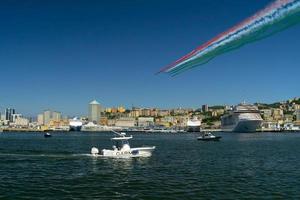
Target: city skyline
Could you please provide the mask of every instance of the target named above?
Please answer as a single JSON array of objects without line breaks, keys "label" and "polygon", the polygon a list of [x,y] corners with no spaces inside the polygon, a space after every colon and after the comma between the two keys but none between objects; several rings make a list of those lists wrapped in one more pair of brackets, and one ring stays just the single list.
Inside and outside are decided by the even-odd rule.
[{"label": "city skyline", "polygon": [[[171,110],[179,110],[177,109],[189,110],[191,109],[195,111],[200,110],[207,112],[209,108],[228,107],[232,107],[239,104],[264,104],[269,105],[280,103],[284,103],[289,101],[298,100],[300,99],[300,97],[295,97],[287,99],[283,99],[279,101],[269,102],[252,102],[242,101],[235,104],[204,104],[192,107],[185,107],[181,106],[171,107],[167,107],[149,106],[151,107],[143,106],[134,106],[132,105],[127,107],[121,104],[120,105],[104,106],[99,102],[95,98],[86,104],[86,111],[83,113],[75,115],[65,113],[60,110],[49,108],[43,109],[34,114],[24,113],[19,110],[15,107],[8,107],[2,108],[0,105],[0,116],[6,116],[8,111],[14,114],[20,115],[34,119],[39,121],[39,115],[45,115],[45,113],[50,112],[49,116],[54,114],[55,116],[59,115],[59,117],[53,117],[59,119],[65,118],[63,119],[71,118],[84,117],[91,118],[93,122],[98,121],[101,117],[101,113],[116,112],[124,112],[127,110],[131,111],[137,109],[142,110],[146,109],[155,110],[155,109],[163,111],[166,110],[170,111]],[[45,121],[44,117],[41,121]]]},{"label": "city skyline", "polygon": [[[71,2],[67,1],[51,1],[1,2],[1,25],[6,28],[1,32],[0,62],[1,66],[2,94],[0,98],[0,108],[2,112],[8,107],[13,107],[21,113],[35,115],[46,109],[58,110],[70,116],[87,114],[87,103],[96,98],[105,107],[122,106],[155,107],[165,108],[182,107],[198,108],[203,104],[216,105],[233,105],[245,100],[250,103],[261,102],[274,102],[295,97],[300,88],[298,81],[300,59],[297,54],[300,43],[297,37],[300,33],[300,27],[296,26],[271,38],[247,46],[239,51],[232,52],[218,58],[202,68],[192,70],[175,79],[164,75],[154,76],[157,69],[166,65],[194,48],[201,43],[265,7],[271,0],[241,1],[226,0],[217,2],[208,1],[188,1],[183,6],[181,1],[153,1],[149,2],[127,1],[102,2],[92,1],[88,5],[82,1]],[[113,2],[118,2],[116,7]]]}]

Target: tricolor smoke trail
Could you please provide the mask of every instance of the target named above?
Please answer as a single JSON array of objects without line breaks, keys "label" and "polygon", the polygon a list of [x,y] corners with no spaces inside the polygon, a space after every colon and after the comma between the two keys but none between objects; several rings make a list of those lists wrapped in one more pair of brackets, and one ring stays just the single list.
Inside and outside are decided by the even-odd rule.
[{"label": "tricolor smoke trail", "polygon": [[168,73],[174,76],[182,72],[195,67],[205,64],[217,56],[241,47],[246,44],[263,39],[288,28],[300,22],[300,0],[277,0],[268,6],[247,19],[212,39],[194,50],[160,71]]}]

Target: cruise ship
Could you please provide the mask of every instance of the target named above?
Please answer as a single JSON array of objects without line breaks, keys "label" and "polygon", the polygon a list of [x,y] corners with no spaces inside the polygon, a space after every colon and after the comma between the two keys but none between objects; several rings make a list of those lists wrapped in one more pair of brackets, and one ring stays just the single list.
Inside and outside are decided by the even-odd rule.
[{"label": "cruise ship", "polygon": [[193,119],[189,119],[187,122],[187,132],[200,132],[201,121],[198,119],[194,117]]},{"label": "cruise ship", "polygon": [[233,108],[229,113],[221,117],[221,126],[223,131],[236,132],[241,132],[245,133],[250,132],[255,132],[261,125],[263,120],[257,107],[258,106],[250,105],[252,104],[241,103]]},{"label": "cruise ship", "polygon": [[78,118],[76,117],[74,118],[69,121],[69,125],[70,127],[69,131],[81,131],[82,126],[83,124],[81,120]]}]

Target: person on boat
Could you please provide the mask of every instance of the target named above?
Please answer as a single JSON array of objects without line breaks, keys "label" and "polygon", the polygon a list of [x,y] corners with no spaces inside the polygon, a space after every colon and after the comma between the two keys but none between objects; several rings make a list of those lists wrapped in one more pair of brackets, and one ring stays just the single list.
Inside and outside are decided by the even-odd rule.
[{"label": "person on boat", "polygon": [[122,150],[121,149],[122,146],[120,141],[117,141],[116,143],[116,147],[118,150]]}]

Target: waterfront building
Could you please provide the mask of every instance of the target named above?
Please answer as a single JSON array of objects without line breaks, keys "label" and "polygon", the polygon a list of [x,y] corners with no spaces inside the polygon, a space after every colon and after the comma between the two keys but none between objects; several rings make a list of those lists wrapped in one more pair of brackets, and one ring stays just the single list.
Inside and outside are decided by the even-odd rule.
[{"label": "waterfront building", "polygon": [[285,115],[284,116],[284,121],[287,122],[292,122],[293,121],[293,117],[295,117],[291,114],[287,114]]},{"label": "waterfront building", "polygon": [[42,114],[38,114],[37,119],[37,124],[39,125],[43,125],[44,123],[44,115]]},{"label": "waterfront building", "polygon": [[166,116],[162,118],[156,118],[155,123],[157,124],[155,125],[160,125],[166,127],[174,126],[177,125],[177,120],[172,116]]},{"label": "waterfront building", "polygon": [[209,110],[209,108],[207,104],[203,105],[202,106],[202,112],[208,112]]},{"label": "waterfront building", "polygon": [[11,108],[6,108],[5,111],[5,120],[9,121],[10,122],[14,121],[13,120],[12,115],[15,114],[15,109]]},{"label": "waterfront building", "polygon": [[300,110],[300,104],[293,104],[293,111],[295,111]]},{"label": "waterfront building", "polygon": [[29,124],[29,120],[25,118],[20,115],[16,118],[15,117],[14,123],[16,126],[21,127],[28,127]]},{"label": "waterfront building", "polygon": [[295,114],[297,122],[298,121],[300,121],[300,109],[296,110],[294,114]]},{"label": "waterfront building", "polygon": [[107,125],[110,126],[115,126],[116,122],[116,120],[114,119],[108,119],[107,121]]},{"label": "waterfront building", "polygon": [[172,109],[171,111],[171,115],[183,115],[188,114],[188,113],[193,111],[193,109],[188,109],[179,108],[175,109]]},{"label": "waterfront building", "polygon": [[49,124],[51,119],[52,119],[52,111],[48,110],[46,110],[45,112],[44,110],[43,116],[44,122],[43,123],[44,125],[48,125]]},{"label": "waterfront building", "polygon": [[212,111],[211,115],[212,117],[216,117],[224,114],[225,110],[224,112],[224,109],[216,109]]},{"label": "waterfront building", "polygon": [[145,108],[141,110],[141,116],[145,116],[146,117],[151,116],[151,109]]},{"label": "waterfront building", "polygon": [[115,126],[120,127],[132,127],[136,126],[136,122],[135,118],[119,118],[121,119],[117,119],[115,123]]},{"label": "waterfront building", "polygon": [[272,109],[272,114],[273,120],[282,120],[284,116],[283,111],[282,109]]},{"label": "waterfront building", "polygon": [[136,118],[140,116],[141,116],[141,109],[137,108],[132,108],[132,110],[130,112],[130,117],[132,117]]},{"label": "waterfront building", "polygon": [[171,116],[166,116],[162,118],[161,117],[161,121],[166,122],[173,123],[171,124],[176,124],[177,123],[177,119],[175,117]]},{"label": "waterfront building", "polygon": [[264,120],[269,121],[273,120],[272,115],[272,110],[270,109],[262,109],[261,111],[260,109],[263,118]]},{"label": "waterfront building", "polygon": [[57,121],[61,120],[61,113],[56,111],[53,111],[52,113],[51,120],[53,120]]},{"label": "waterfront building", "polygon": [[101,114],[101,110],[100,103],[99,103],[95,100],[93,100],[93,101],[89,103],[89,116],[88,118],[90,122],[95,122],[93,123],[98,124],[100,120]]},{"label": "waterfront building", "polygon": [[5,115],[1,115],[0,118],[1,121],[5,121],[6,120]]},{"label": "waterfront building", "polygon": [[158,115],[158,109],[152,109],[150,112],[150,116],[155,117],[159,116]]},{"label": "waterfront building", "polygon": [[154,124],[154,118],[152,117],[139,117],[138,120],[138,126],[141,127],[146,127],[153,126]]},{"label": "waterfront building", "polygon": [[15,122],[16,120],[17,119],[22,117],[22,115],[20,114],[12,114],[12,121],[10,122]]},{"label": "waterfront building", "polygon": [[108,118],[106,117],[101,117],[100,120],[100,125],[105,126],[109,125],[108,124]]},{"label": "waterfront building", "polygon": [[170,111],[168,110],[159,110],[158,112],[158,116],[165,117],[165,116],[169,116],[170,115]]}]

